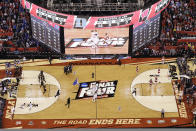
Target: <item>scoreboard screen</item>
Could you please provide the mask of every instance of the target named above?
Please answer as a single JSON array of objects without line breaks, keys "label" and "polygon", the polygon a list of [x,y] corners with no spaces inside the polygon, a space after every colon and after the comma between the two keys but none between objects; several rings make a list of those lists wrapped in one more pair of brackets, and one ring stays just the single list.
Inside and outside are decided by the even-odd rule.
[{"label": "scoreboard screen", "polygon": [[88,54],[128,54],[129,44],[129,27],[125,27],[123,28],[119,28],[99,29],[92,30],[88,29],[64,29],[65,52],[65,54],[75,54],[80,55],[80,54],[84,55]]},{"label": "scoreboard screen", "polygon": [[147,20],[140,25],[136,27],[133,29],[132,44],[132,53],[136,51],[141,47],[155,38],[159,36],[160,26],[160,14],[159,14],[155,16],[149,20]]},{"label": "scoreboard screen", "polygon": [[33,38],[37,39],[38,40],[42,43],[53,49],[58,52],[61,52],[60,37],[60,27],[57,25],[53,25],[55,26],[48,24],[50,23],[41,20],[31,15],[31,22],[32,32]]}]

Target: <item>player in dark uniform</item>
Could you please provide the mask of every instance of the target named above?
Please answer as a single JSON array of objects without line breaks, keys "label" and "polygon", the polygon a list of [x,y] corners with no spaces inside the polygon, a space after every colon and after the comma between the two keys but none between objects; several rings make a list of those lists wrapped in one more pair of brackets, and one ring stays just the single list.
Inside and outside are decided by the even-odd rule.
[{"label": "player in dark uniform", "polygon": [[67,100],[67,104],[66,104],[68,107],[69,109],[70,105],[70,96]]},{"label": "player in dark uniform", "polygon": [[58,90],[55,96],[56,97],[60,95],[60,90]]},{"label": "player in dark uniform", "polygon": [[45,77],[42,70],[41,69],[39,76],[38,74],[38,78],[40,83],[40,89],[42,86],[44,90],[43,95],[46,91],[46,87],[45,82],[46,82]]},{"label": "player in dark uniform", "polygon": [[92,73],[92,77],[93,79],[95,75],[93,71]]},{"label": "player in dark uniform", "polygon": [[67,76],[67,66],[64,66],[64,74],[65,72]]},{"label": "player in dark uniform", "polygon": [[136,88],[133,88],[132,94],[135,94],[136,97]]}]

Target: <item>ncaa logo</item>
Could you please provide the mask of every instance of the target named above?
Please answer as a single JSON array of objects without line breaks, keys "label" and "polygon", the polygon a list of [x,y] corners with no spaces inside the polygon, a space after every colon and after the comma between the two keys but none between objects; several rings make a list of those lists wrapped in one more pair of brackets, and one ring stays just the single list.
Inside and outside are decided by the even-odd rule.
[{"label": "ncaa logo", "polygon": [[99,98],[114,97],[115,92],[117,84],[117,80],[113,81],[94,81],[82,83],[81,82],[76,96],[76,99],[80,99],[89,98],[94,96],[95,92],[98,94],[96,95],[101,97]]},{"label": "ncaa logo", "polygon": [[88,84],[87,83],[83,83],[82,82],[81,87],[88,87]]}]

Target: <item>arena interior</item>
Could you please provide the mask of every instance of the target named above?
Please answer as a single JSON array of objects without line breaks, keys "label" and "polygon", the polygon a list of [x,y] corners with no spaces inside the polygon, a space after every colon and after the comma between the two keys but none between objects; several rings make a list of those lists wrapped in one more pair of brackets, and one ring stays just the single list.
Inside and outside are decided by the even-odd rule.
[{"label": "arena interior", "polygon": [[196,125],[196,0],[42,0],[38,1],[30,0],[1,0],[0,3],[0,118],[0,129],[45,129],[68,128],[152,128],[159,127],[166,128],[170,127],[175,128],[194,128]]}]

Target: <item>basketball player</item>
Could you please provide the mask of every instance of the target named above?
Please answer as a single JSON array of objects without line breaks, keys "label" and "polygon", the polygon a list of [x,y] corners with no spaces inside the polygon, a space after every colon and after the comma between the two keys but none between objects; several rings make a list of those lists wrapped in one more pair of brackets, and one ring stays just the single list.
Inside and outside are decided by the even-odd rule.
[{"label": "basketball player", "polygon": [[45,94],[46,90],[46,86],[47,85],[43,84],[43,88],[44,90],[43,94]]},{"label": "basketball player", "polygon": [[97,91],[96,91],[93,96],[93,100],[91,101],[95,102],[97,98]]},{"label": "basketball player", "polygon": [[155,83],[159,82],[158,81],[158,77],[156,75],[155,77]]},{"label": "basketball player", "polygon": [[92,73],[92,77],[93,79],[95,75],[93,71]]},{"label": "basketball player", "polygon": [[55,96],[56,97],[60,95],[60,90],[58,90]]},{"label": "basketball player", "polygon": [[42,82],[46,82],[45,79],[45,77],[42,70],[41,70],[39,75],[38,76],[39,82],[42,83]]},{"label": "basketball player", "polygon": [[137,74],[139,71],[139,66],[137,64],[136,69]]},{"label": "basketball player", "polygon": [[30,101],[29,106],[29,112],[32,108],[32,103]]},{"label": "basketball player", "polygon": [[136,97],[136,88],[133,88],[133,90],[132,95],[134,93]]},{"label": "basketball player", "polygon": [[160,74],[160,67],[158,67],[158,74]]},{"label": "basketball player", "polygon": [[153,83],[152,77],[149,81],[150,90],[151,92],[151,96],[154,95],[153,89],[154,89],[152,85]]},{"label": "basketball player", "polygon": [[94,93],[97,92],[98,89],[95,83],[92,88],[92,94],[96,94]]},{"label": "basketball player", "polygon": [[45,77],[42,70],[41,69],[39,76],[38,77],[39,81],[41,84],[40,85],[40,89],[42,86],[44,90],[43,95],[46,91],[46,86],[44,82],[46,82]]},{"label": "basketball player", "polygon": [[70,105],[70,96],[67,100],[67,104],[66,104],[68,107],[69,109]]},{"label": "basketball player", "polygon": [[152,79],[150,79],[149,82],[150,88],[151,88],[153,83]]}]

